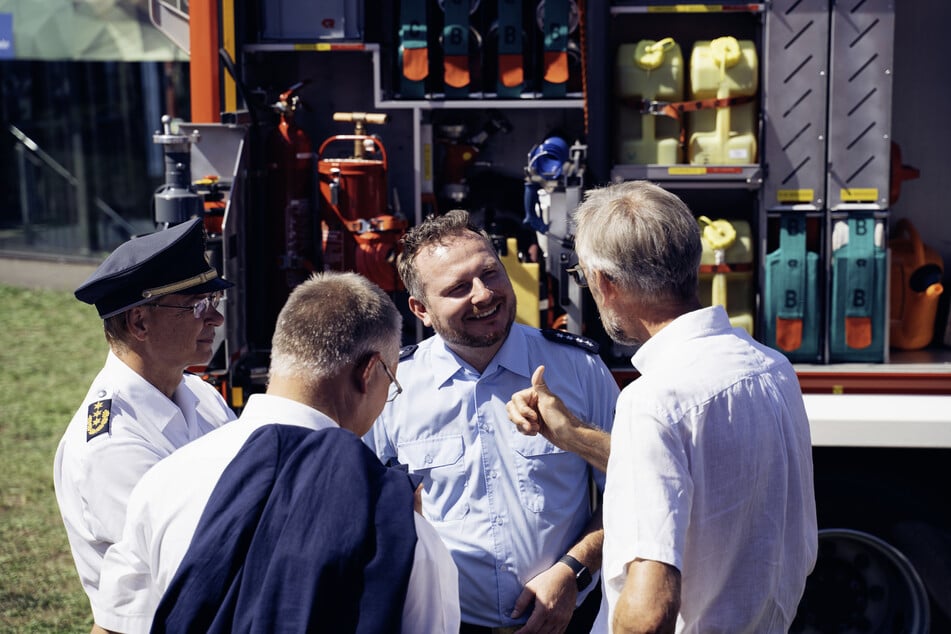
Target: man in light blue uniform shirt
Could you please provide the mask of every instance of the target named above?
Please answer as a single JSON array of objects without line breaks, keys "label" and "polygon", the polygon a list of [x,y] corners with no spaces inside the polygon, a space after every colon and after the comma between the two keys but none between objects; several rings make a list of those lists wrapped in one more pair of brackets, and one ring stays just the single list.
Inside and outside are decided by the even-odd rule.
[{"label": "man in light blue uniform shirt", "polygon": [[402,352],[397,376],[404,395],[387,406],[365,439],[385,462],[397,461],[422,478],[423,515],[433,523],[451,552],[459,570],[462,633],[523,626],[522,632],[551,631],[588,632],[598,609],[597,573],[600,568],[602,536],[600,512],[591,511],[591,479],[602,490],[605,478],[574,453],[561,451],[542,436],[526,437],[509,421],[505,406],[514,392],[532,386],[532,375],[543,365],[545,380],[579,418],[609,432],[619,389],[608,369],[584,339],[565,333],[545,332],[514,323],[516,299],[511,284],[487,234],[471,226],[466,212],[457,210],[426,220],[407,234],[399,267],[413,313],[437,334]]}]

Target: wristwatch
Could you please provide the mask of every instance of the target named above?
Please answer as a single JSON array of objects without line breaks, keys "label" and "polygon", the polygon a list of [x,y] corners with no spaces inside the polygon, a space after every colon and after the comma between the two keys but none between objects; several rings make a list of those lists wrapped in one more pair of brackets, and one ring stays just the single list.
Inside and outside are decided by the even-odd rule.
[{"label": "wristwatch", "polygon": [[567,565],[575,574],[577,589],[580,592],[589,586],[592,581],[592,577],[586,566],[572,556],[566,554],[559,559],[559,563]]}]

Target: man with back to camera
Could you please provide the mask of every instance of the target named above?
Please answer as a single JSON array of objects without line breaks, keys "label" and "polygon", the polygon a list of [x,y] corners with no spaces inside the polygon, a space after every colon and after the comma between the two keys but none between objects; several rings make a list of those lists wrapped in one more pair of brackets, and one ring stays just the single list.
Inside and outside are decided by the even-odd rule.
[{"label": "man with back to camera", "polygon": [[251,630],[282,632],[397,632],[456,633],[459,625],[458,580],[452,559],[433,528],[413,508],[415,490],[405,472],[386,468],[360,440],[386,403],[402,391],[393,374],[399,354],[402,316],[385,292],[357,273],[317,274],[294,289],[277,318],[266,394],[252,394],[238,420],[202,438],[165,459],[144,476],[132,494],[122,539],[106,555],[96,622],[115,632],[223,632]]},{"label": "man with back to camera", "polygon": [[63,435],[54,459],[54,486],[81,584],[93,604],[97,597],[103,555],[120,537],[129,494],[142,475],[154,464],[188,442],[236,418],[219,393],[205,381],[184,371],[190,366],[206,364],[212,358],[215,329],[223,323],[223,316],[217,310],[221,292],[234,284],[219,277],[206,258],[204,229],[199,218],[171,228],[131,239],[118,247],[74,293],[79,300],[96,305],[110,349],[105,363]]},{"label": "man with back to camera", "polygon": [[[797,376],[785,356],[753,340],[744,330],[733,328],[723,307],[701,307],[697,294],[702,245],[697,221],[678,196],[647,182],[628,182],[590,191],[575,213],[577,269],[594,297],[607,333],[618,343],[639,346],[631,361],[641,375],[621,392],[608,454],[589,451],[585,456],[595,464],[608,463],[603,515],[605,530],[603,573],[606,600],[594,632],[788,632],[817,555],[817,531],[810,433]],[[553,386],[546,385],[543,372],[537,372],[532,387],[515,395],[508,407],[510,417],[525,434],[541,433],[561,446],[577,448],[597,433],[566,409]]]},{"label": "man with back to camera", "polygon": [[578,414],[609,432],[619,387],[598,355],[575,344],[586,342],[567,333],[541,331],[515,323],[516,298],[510,281],[487,233],[471,226],[466,211],[455,210],[428,218],[405,235],[398,269],[410,296],[409,309],[437,334],[402,352],[397,376],[404,388],[404,396],[387,406],[365,439],[385,462],[398,461],[423,479],[423,512],[445,541],[459,569],[462,632],[588,632],[598,607],[597,577],[601,548],[600,512],[591,513],[590,480],[603,486],[603,474],[595,473],[581,458],[558,449],[543,438],[527,438],[516,432],[507,419],[504,406],[513,392],[529,385],[533,367],[543,363],[549,367],[549,378],[565,395],[565,402]]}]

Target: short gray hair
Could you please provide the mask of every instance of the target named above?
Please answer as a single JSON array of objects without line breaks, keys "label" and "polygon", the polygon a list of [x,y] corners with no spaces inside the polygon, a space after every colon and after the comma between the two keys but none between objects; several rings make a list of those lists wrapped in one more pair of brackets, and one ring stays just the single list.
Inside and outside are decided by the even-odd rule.
[{"label": "short gray hair", "polygon": [[574,213],[576,228],[575,250],[585,266],[605,273],[624,289],[662,301],[691,299],[697,295],[698,273],[702,250],[701,235],[697,220],[682,200],[671,192],[647,181],[629,181],[587,191],[582,203]]},{"label": "short gray hair", "polygon": [[291,376],[311,381],[332,376],[352,364],[359,363],[371,353],[399,349],[401,335],[402,317],[392,300],[384,291],[361,275],[350,272],[325,272],[314,275],[293,290],[278,317],[272,341],[270,375]]}]

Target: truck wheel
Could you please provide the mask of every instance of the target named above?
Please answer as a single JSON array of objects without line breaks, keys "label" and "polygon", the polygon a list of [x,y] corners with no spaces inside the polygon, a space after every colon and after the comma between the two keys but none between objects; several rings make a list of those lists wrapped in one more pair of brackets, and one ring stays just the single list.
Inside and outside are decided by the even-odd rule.
[{"label": "truck wheel", "polygon": [[899,632],[910,634],[926,634],[930,627],[929,599],[926,589],[916,570],[900,551],[872,534],[849,529],[824,529],[819,531],[818,557],[815,569],[808,579],[803,598],[790,631],[795,633],[834,632],[841,634],[861,633],[880,634]]}]

